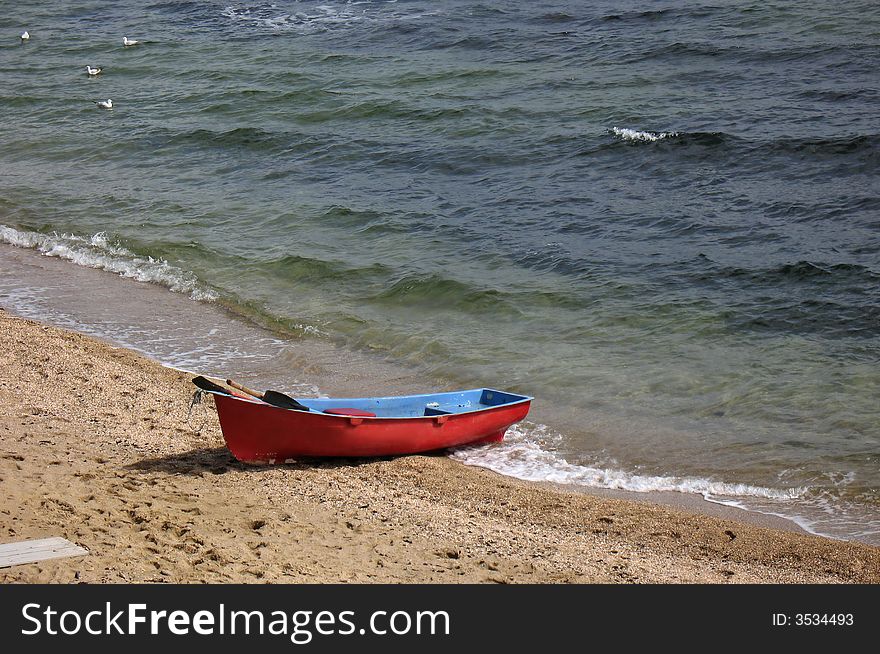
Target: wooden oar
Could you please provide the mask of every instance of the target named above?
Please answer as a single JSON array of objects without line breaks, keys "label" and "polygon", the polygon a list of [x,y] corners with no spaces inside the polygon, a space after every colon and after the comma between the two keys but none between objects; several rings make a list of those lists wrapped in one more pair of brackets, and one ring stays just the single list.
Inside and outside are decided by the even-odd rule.
[{"label": "wooden oar", "polygon": [[223,387],[203,376],[198,376],[192,379],[192,382],[199,388],[206,391],[216,392],[231,395],[229,389]]},{"label": "wooden oar", "polygon": [[296,400],[282,393],[270,390],[261,393],[237,383],[230,379],[226,379],[226,383],[230,386],[246,393],[269,404],[282,408],[305,411],[309,411],[309,408],[296,401]]},{"label": "wooden oar", "polygon": [[192,383],[202,390],[207,391],[214,392],[241,398],[246,398],[246,395],[235,392],[231,389],[223,386],[203,376],[198,376],[192,379]]}]

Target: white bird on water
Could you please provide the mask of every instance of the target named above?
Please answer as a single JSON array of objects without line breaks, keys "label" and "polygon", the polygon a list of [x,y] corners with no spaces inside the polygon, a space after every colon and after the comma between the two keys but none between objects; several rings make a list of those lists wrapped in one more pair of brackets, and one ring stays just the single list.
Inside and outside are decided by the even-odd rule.
[{"label": "white bird on water", "polygon": [[89,65],[86,66],[86,67],[88,75],[91,76],[96,76],[103,72],[102,71],[103,69],[99,67],[95,68],[93,68]]},{"label": "white bird on water", "polygon": [[123,37],[123,43],[126,47],[138,45],[140,41],[126,38],[128,37]]},{"label": "white bird on water", "polygon": [[24,41],[28,40],[30,37],[28,31],[24,31],[20,36],[21,40]]},{"label": "white bird on water", "polygon": [[110,109],[112,109],[112,100],[110,99],[105,100],[107,101],[97,101],[96,104],[99,108]]}]

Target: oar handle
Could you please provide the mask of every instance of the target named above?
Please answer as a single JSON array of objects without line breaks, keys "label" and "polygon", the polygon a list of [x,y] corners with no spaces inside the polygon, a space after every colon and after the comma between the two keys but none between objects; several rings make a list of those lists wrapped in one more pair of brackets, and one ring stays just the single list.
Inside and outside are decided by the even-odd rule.
[{"label": "oar handle", "polygon": [[263,393],[253,390],[235,382],[230,379],[226,380],[227,385],[242,391],[258,399],[263,399]]}]

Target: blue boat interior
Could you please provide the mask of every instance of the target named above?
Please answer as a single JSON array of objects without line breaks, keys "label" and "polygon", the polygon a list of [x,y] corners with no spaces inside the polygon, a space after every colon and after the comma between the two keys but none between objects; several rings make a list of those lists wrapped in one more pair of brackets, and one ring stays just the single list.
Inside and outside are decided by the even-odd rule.
[{"label": "blue boat interior", "polygon": [[481,388],[463,391],[405,396],[399,396],[372,398],[296,398],[299,402],[313,411],[322,412],[329,409],[352,408],[373,413],[378,417],[399,417],[404,418],[445,415],[471,412],[530,400],[530,397],[492,389]]}]

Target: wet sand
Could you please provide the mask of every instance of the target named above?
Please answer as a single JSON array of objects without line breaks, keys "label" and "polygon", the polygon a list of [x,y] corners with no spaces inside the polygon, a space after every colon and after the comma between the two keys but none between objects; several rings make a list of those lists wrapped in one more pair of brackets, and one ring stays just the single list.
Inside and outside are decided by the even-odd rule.
[{"label": "wet sand", "polygon": [[0,569],[0,582],[421,582],[576,583],[635,582],[877,583],[880,579],[880,548],[828,539],[733,519],[743,512],[725,511],[717,515],[666,505],[565,490],[522,482],[433,455],[377,460],[304,461],[280,467],[238,464],[225,448],[211,401],[188,410],[193,391],[190,376],[99,340],[0,312],[0,543],[60,535],[88,549],[91,555]]}]

